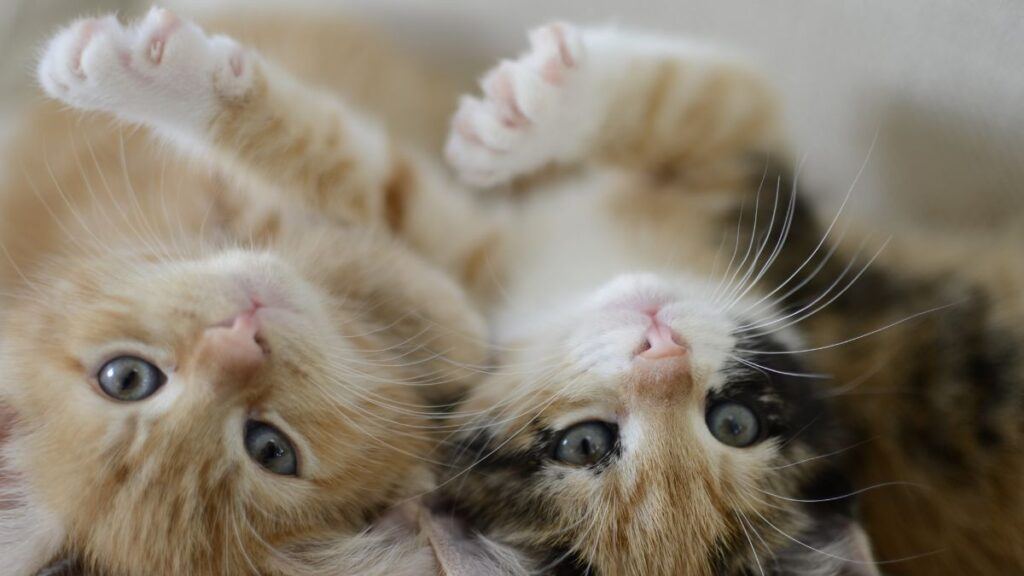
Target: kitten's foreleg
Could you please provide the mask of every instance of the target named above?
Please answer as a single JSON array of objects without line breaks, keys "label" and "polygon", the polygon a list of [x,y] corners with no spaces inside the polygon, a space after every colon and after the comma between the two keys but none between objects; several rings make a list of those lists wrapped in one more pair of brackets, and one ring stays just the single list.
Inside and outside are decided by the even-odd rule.
[{"label": "kitten's foreleg", "polygon": [[332,219],[348,223],[387,226],[427,256],[458,273],[474,259],[478,244],[489,233],[485,218],[457,193],[439,170],[390,140],[384,128],[335,97],[304,85],[254,52],[225,36],[209,36],[194,23],[155,7],[137,25],[123,26],[114,16],[79,21],[61,31],[50,42],[37,70],[40,83],[47,93],[79,109],[105,111],[122,119],[151,126],[186,151],[211,158],[230,173],[264,182]]},{"label": "kitten's foreleg", "polygon": [[739,61],[702,44],[605,28],[578,28],[562,22],[542,26],[530,34],[531,49],[515,60],[505,61],[482,78],[483,97],[464,97],[453,121],[446,152],[449,159],[466,181],[481,185],[496,184],[552,164],[569,164],[592,159],[652,170],[700,169],[740,158],[750,152],[773,151],[780,144],[775,98],[765,82]]},{"label": "kitten's foreleg", "polygon": [[211,154],[290,193],[302,193],[315,207],[355,218],[377,217],[381,202],[368,191],[380,187],[387,176],[391,155],[385,135],[341,104],[298,83],[232,39],[222,36],[207,36],[197,25],[156,7],[134,26],[124,26],[113,16],[79,21],[58,34],[51,42],[38,68],[39,81],[48,94],[80,109],[106,111],[122,119],[149,125],[191,152],[207,156]]}]

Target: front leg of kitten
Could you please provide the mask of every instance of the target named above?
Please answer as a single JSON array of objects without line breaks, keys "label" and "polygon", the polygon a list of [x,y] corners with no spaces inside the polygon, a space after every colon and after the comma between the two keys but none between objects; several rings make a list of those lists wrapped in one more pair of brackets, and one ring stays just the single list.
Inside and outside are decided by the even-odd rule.
[{"label": "front leg of kitten", "polygon": [[254,66],[250,56],[234,41],[224,36],[208,37],[198,27],[166,10],[154,8],[136,26],[123,26],[113,14],[102,18],[80,20],[62,30],[51,40],[39,65],[38,80],[48,94],[80,109],[107,111],[127,120],[150,124],[178,137],[201,137],[227,102],[244,100],[252,91],[255,83]]},{"label": "front leg of kitten", "polygon": [[391,154],[384,134],[341,104],[299,84],[248,49],[223,36],[208,36],[196,25],[164,9],[154,8],[137,25],[124,26],[113,16],[79,21],[60,32],[49,44],[38,70],[39,81],[47,93],[79,109],[105,111],[125,120],[149,125],[194,153],[216,156],[283,189],[302,192],[316,207],[353,218],[374,217],[380,203],[369,194],[386,177]]},{"label": "front leg of kitten", "polygon": [[[40,83],[48,94],[79,109],[102,111],[128,121],[148,125],[191,154],[210,160],[244,181],[266,183],[336,222],[385,225],[433,260],[457,274],[474,259],[477,246],[488,234],[488,223],[468,202],[458,197],[441,172],[393,142],[383,128],[336,97],[305,86],[254,52],[225,36],[209,36],[195,24],[163,9],[154,8],[136,25],[122,25],[115,16],[81,20],[62,30],[50,42],[37,70]],[[445,238],[438,237],[438,229],[445,230]]]},{"label": "front leg of kitten", "polygon": [[570,164],[591,159],[661,172],[684,168],[691,172],[719,170],[753,152],[772,151],[779,146],[778,122],[773,95],[764,82],[743,64],[714,49],[694,43],[607,28],[580,28],[564,23],[552,23],[530,33],[531,49],[515,60],[505,61],[482,78],[483,98],[464,97],[454,119],[446,151],[449,160],[465,180],[478,185],[493,185],[552,164]]}]

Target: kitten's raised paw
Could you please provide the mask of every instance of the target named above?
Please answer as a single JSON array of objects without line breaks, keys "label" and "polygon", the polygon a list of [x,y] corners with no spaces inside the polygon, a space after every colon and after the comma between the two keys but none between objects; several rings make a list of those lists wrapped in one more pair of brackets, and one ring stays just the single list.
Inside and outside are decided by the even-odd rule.
[{"label": "kitten's raised paw", "polygon": [[198,26],[164,9],[154,8],[139,22],[131,26],[122,25],[115,16],[81,20],[60,31],[48,44],[38,67],[38,81],[48,94],[77,108],[108,111],[129,120],[147,122],[176,129],[202,128],[214,115],[220,99],[242,97],[251,87],[253,74],[250,59],[240,46],[229,38],[221,36],[207,37]]},{"label": "kitten's raised paw", "polygon": [[460,177],[470,183],[484,186],[496,184],[557,159],[566,145],[565,139],[578,132],[571,125],[579,120],[573,109],[575,102],[581,95],[576,81],[585,59],[581,32],[569,24],[553,23],[534,30],[530,35],[531,49],[514,61],[504,61],[484,76],[481,82],[483,98],[464,96],[454,117],[446,148],[447,158],[459,173]]}]

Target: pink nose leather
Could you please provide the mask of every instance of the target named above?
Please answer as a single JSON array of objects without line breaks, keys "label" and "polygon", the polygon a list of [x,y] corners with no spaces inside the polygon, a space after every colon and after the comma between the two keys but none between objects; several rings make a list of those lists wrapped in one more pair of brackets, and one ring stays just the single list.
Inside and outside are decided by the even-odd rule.
[{"label": "pink nose leather", "polygon": [[669,327],[661,323],[657,319],[652,319],[652,323],[645,334],[646,341],[637,356],[651,360],[683,356],[688,350],[678,342],[678,338]]},{"label": "pink nose leather", "polygon": [[693,390],[689,348],[682,339],[667,326],[652,315],[650,325],[644,334],[645,339],[635,356],[636,360],[626,379],[626,384],[637,401],[651,405],[669,406],[674,405]]},{"label": "pink nose leather", "polygon": [[202,362],[214,366],[226,374],[240,375],[258,368],[265,360],[267,352],[259,340],[260,320],[256,313],[260,306],[256,306],[221,324],[207,329],[202,336],[200,345]]}]

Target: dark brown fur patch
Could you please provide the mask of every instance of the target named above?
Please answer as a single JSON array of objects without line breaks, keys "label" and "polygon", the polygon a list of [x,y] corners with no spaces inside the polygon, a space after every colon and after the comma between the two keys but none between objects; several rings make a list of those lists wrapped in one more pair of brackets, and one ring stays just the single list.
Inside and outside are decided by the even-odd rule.
[{"label": "dark brown fur patch", "polygon": [[406,160],[399,158],[392,165],[390,174],[384,187],[384,216],[389,229],[399,235],[405,225],[406,212],[411,201],[410,197],[414,192],[416,184],[415,175]]},{"label": "dark brown fur patch", "polygon": [[[1024,519],[1024,501],[1018,489],[1006,490],[1024,476],[1024,461],[1019,457],[1024,444],[1024,333],[1006,318],[1020,312],[1019,302],[1006,301],[1007,283],[1014,283],[1015,262],[1002,263],[1003,273],[995,277],[977,273],[978,263],[986,262],[983,254],[965,253],[968,259],[952,259],[957,252],[939,242],[906,245],[898,237],[881,257],[828,306],[798,325],[809,338],[808,348],[825,348],[813,356],[834,375],[842,414],[858,432],[862,446],[844,455],[857,490],[892,482],[907,482],[908,486],[871,489],[862,496],[867,527],[881,560],[922,557],[886,566],[887,573],[919,576],[1008,573],[1024,565],[1024,549],[1017,546],[1019,526]],[[806,203],[798,196],[793,224],[777,266],[768,275],[777,284],[806,261],[804,272],[791,285],[786,305],[794,311],[826,292],[850,261],[851,254],[842,248],[830,259],[825,258],[835,239],[829,237],[816,255],[811,256],[825,232]],[[787,171],[773,170],[768,174],[781,175],[783,191],[796,188]]]}]

